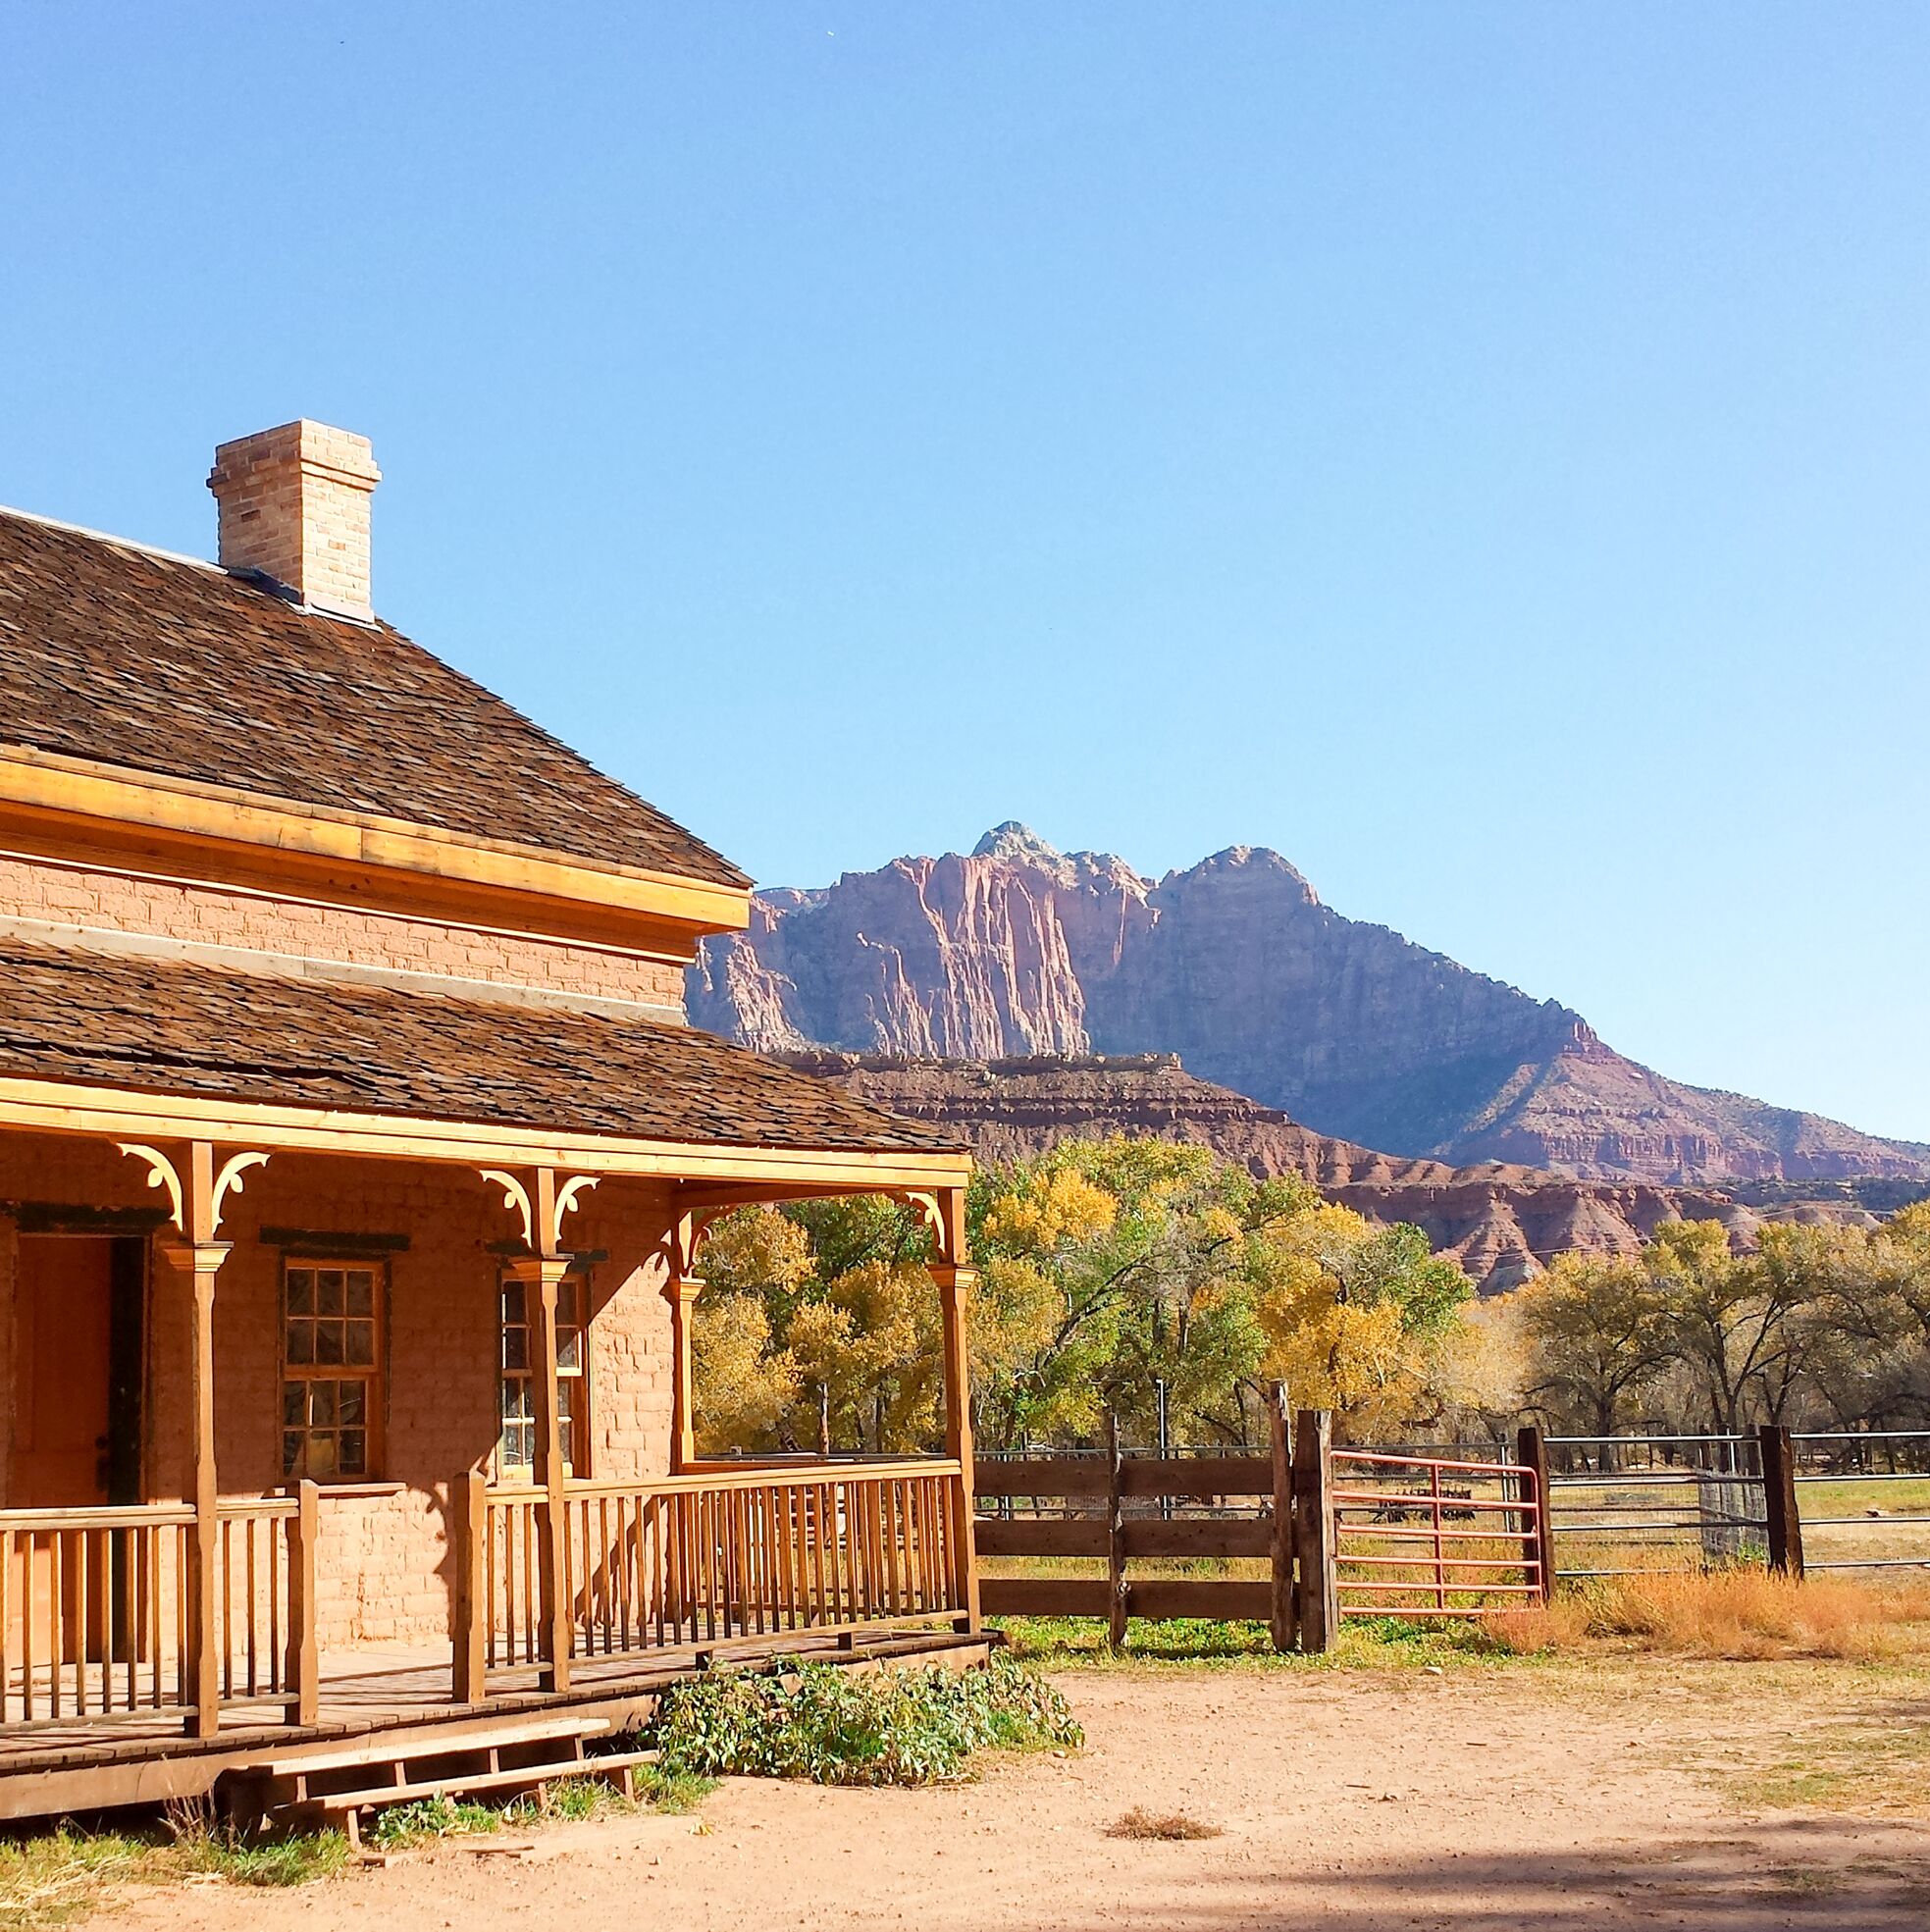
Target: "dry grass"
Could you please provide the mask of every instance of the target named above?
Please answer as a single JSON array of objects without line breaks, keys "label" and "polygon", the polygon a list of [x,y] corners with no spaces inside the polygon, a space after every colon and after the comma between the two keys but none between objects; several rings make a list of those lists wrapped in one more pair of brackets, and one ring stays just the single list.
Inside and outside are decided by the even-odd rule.
[{"label": "dry grass", "polygon": [[1144,1841],[1187,1842],[1215,1838],[1224,1834],[1221,1827],[1195,1819],[1181,1812],[1159,1814],[1150,1812],[1142,1807],[1133,1807],[1108,1828],[1107,1836]]},{"label": "dry grass", "polygon": [[1667,1573],[1598,1581],[1560,1595],[1552,1604],[1495,1612],[1483,1621],[1487,1634],[1509,1650],[1526,1653],[1611,1647],[1723,1659],[1823,1658],[1866,1662],[1930,1647],[1930,1584],[1878,1585],[1823,1576],[1798,1583],[1755,1569],[1704,1573]]}]

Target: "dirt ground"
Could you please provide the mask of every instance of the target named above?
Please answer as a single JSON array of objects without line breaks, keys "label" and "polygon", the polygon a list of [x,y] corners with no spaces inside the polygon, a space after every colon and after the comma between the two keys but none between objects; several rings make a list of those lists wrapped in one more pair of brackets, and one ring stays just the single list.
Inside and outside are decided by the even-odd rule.
[{"label": "dirt ground", "polygon": [[[1746,1780],[1801,1750],[1819,1727],[1854,1720],[1913,1729],[1930,1717],[1930,1699],[1797,1696],[1786,1672],[1650,1664],[1638,1674],[1398,1674],[1129,1671],[1058,1673],[1089,1734],[1083,1754],[994,1759],[977,1784],[930,1791],[840,1791],[756,1781],[727,1782],[694,1818],[648,1815],[540,1829],[502,1842],[530,1850],[486,1854],[457,1842],[289,1894],[213,1886],[123,1897],[112,1909],[117,1924],[181,1932],[270,1932],[321,1923],[407,1932],[472,1932],[478,1927],[783,1928],[903,1924],[930,1932],[1079,1932],[1099,1928],[1443,1928],[1456,1932],[1663,1925],[1716,1932],[1786,1926],[1921,1932],[1930,1921],[1930,1818],[1908,1816],[1909,1795],[1872,1798],[1863,1814],[1751,1808]],[[1132,1807],[1187,1814],[1223,1833],[1197,1842],[1137,1842],[1107,1833]]]}]

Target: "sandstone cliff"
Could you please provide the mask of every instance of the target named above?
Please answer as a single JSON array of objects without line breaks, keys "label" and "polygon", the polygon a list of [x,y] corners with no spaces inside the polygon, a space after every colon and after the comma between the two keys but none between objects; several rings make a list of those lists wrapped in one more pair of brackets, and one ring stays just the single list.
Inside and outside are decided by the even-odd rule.
[{"label": "sandstone cliff", "polygon": [[1122,1133],[1207,1146],[1264,1177],[1295,1173],[1374,1221],[1417,1224],[1488,1293],[1515,1286],[1562,1252],[1635,1253],[1662,1220],[1717,1219],[1738,1247],[1748,1247],[1765,1219],[1835,1220],[1874,1226],[1874,1218],[1847,1191],[1821,1203],[1790,1198],[1755,1210],[1717,1190],[1587,1180],[1497,1163],[1458,1168],[1428,1159],[1405,1159],[1314,1133],[1283,1114],[1187,1074],[1173,1056],[1002,1059],[986,1062],[846,1054],[818,1049],[785,1055],[786,1060],[892,1111],[965,1130],[981,1162],[994,1166],[1040,1152],[1063,1138]]},{"label": "sandstone cliff", "polygon": [[693,1020],[767,1051],[817,1045],[918,1057],[991,1060],[1013,1055],[1177,1053],[1187,1070],[1344,1140],[1460,1165],[1489,1158],[1582,1176],[1671,1183],[1860,1175],[1930,1178],[1930,1147],[1876,1139],[1832,1122],[1673,1082],[1608,1049],[1576,1012],[1529,997],[1382,927],[1336,914],[1278,853],[1238,846],[1154,883],[1112,855],[1058,853],[1018,825],[992,831],[971,855],[909,858],[818,890],[762,893],[748,933],[708,943],[689,981]]}]

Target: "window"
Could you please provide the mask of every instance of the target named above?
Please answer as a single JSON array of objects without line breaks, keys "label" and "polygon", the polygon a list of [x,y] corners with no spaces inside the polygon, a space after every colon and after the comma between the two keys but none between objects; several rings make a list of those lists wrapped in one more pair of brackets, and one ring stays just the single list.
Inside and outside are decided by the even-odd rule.
[{"label": "window", "polygon": [[[532,1396],[533,1336],[531,1291],[521,1280],[505,1279],[500,1288],[500,1425],[498,1463],[502,1470],[532,1471],[534,1466],[535,1411]],[[558,1407],[563,1459],[567,1472],[577,1474],[578,1445],[587,1423],[587,1353],[584,1343],[583,1313],[587,1300],[587,1281],[573,1275],[557,1284]]]},{"label": "window", "polygon": [[379,1417],[379,1334],[384,1272],[375,1265],[287,1260],[284,1269],[283,1475],[326,1482],[367,1479],[373,1472]]}]

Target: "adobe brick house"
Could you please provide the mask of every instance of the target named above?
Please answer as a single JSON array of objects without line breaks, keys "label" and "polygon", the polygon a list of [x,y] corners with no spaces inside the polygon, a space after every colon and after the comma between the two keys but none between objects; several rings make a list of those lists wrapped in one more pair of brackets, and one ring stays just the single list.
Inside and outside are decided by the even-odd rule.
[{"label": "adobe brick house", "polygon": [[[965,1379],[963,1196],[969,1161],[950,1140],[685,1026],[682,972],[702,936],[747,923],[749,879],[707,846],[375,616],[370,598],[371,449],[364,440],[303,421],[221,446],[209,482],[221,509],[217,565],[0,511],[0,1816],[104,1799],[52,1761],[174,1764],[237,1733],[311,1738],[357,1645],[422,1658],[451,1704],[583,1693],[584,1676],[760,1634],[975,1623]],[[925,1213],[946,1318],[947,1453],[919,1464],[705,1468],[693,1456],[688,1317],[705,1223],[736,1202],[861,1191],[893,1193]]]}]

